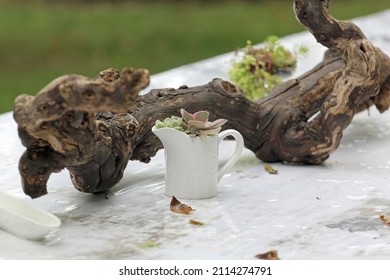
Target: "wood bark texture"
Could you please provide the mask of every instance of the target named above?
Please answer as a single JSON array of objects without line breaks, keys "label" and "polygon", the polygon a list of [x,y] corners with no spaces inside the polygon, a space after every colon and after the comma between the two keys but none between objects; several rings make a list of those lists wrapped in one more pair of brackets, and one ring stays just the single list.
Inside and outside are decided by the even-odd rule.
[{"label": "wood bark texture", "polygon": [[120,181],[129,160],[149,161],[163,145],[150,131],[156,120],[179,114],[180,107],[192,112],[200,110],[209,110],[211,119],[224,118],[229,120],[223,129],[234,128],[243,135],[246,147],[254,152],[259,159],[270,162],[283,162],[309,164],[322,164],[339,145],[344,130],[350,123],[355,114],[373,105],[382,113],[390,106],[390,58],[371,43],[357,26],[351,22],[335,20],[329,13],[329,0],[294,0],[294,9],[297,19],[313,34],[317,41],[329,48],[321,63],[300,77],[283,83],[272,91],[270,95],[255,102],[249,101],[238,87],[227,81],[215,79],[207,84],[190,88],[183,86],[177,89],[154,89],[144,95],[137,94],[150,83],[147,70],[126,68],[121,71],[110,69],[103,71],[94,79],[76,75],[65,75],[51,82],[35,96],[21,95],[15,100],[14,115],[21,140],[26,149],[20,160],[19,168],[24,192],[34,199],[47,193],[47,182],[51,174],[66,168],[70,173],[74,186],[82,192],[97,193],[106,191]]}]

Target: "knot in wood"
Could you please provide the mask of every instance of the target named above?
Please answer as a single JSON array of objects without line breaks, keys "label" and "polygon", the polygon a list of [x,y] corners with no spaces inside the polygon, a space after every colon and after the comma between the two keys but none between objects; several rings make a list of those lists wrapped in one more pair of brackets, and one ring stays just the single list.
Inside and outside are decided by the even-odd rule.
[{"label": "knot in wood", "polygon": [[224,89],[225,90],[230,93],[236,93],[237,91],[237,90],[236,86],[231,83],[227,81],[222,81],[222,86]]},{"label": "knot in wood", "polygon": [[110,68],[105,70],[104,70],[99,73],[99,75],[104,81],[108,82],[112,82],[119,79],[121,75],[121,73],[118,69]]}]

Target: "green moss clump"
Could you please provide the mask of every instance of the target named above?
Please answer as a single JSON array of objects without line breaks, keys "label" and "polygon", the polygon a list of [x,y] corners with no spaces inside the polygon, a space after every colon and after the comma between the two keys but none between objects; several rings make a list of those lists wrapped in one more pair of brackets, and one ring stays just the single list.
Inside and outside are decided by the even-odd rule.
[{"label": "green moss clump", "polygon": [[230,74],[231,81],[238,85],[244,92],[248,99],[255,100],[260,98],[269,94],[272,88],[273,88],[281,82],[280,73],[290,73],[296,68],[298,55],[306,54],[308,50],[306,47],[300,47],[297,51],[291,52],[279,43],[279,38],[275,36],[269,36],[263,43],[262,48],[255,48],[250,41],[247,42],[247,46],[243,49],[243,55],[241,59],[233,64]]}]

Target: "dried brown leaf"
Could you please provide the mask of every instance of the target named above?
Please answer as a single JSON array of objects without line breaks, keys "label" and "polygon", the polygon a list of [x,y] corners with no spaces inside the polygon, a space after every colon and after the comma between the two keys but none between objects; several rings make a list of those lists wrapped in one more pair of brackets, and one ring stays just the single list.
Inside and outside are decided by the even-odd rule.
[{"label": "dried brown leaf", "polygon": [[265,163],[264,168],[269,174],[278,174],[278,170],[274,169],[271,165],[267,164],[266,165]]},{"label": "dried brown leaf", "polygon": [[386,217],[384,214],[380,214],[379,216],[382,222],[383,220],[384,224],[390,226],[390,218]]},{"label": "dried brown leaf", "polygon": [[190,206],[182,203],[173,196],[171,201],[170,206],[171,211],[175,212],[176,213],[184,214],[188,214],[193,211],[195,210]]},{"label": "dried brown leaf", "polygon": [[205,223],[195,220],[191,219],[189,220],[190,224],[191,224],[199,226],[201,226],[205,225]]},{"label": "dried brown leaf", "polygon": [[279,260],[278,254],[276,250],[273,250],[269,251],[265,253],[255,255],[255,256],[257,259],[270,260]]}]

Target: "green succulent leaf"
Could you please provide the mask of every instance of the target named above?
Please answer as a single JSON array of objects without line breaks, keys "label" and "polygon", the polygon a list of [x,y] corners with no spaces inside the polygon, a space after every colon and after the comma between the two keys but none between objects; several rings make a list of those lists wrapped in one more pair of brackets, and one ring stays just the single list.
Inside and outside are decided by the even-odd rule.
[{"label": "green succulent leaf", "polygon": [[164,123],[159,120],[156,120],[155,124],[156,128],[161,128],[165,127]]}]

